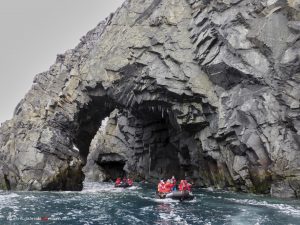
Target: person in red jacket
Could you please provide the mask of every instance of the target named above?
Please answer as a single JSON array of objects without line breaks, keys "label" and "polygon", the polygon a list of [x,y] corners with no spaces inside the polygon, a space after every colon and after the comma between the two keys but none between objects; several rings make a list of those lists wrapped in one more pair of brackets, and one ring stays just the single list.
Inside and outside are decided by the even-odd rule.
[{"label": "person in red jacket", "polygon": [[121,178],[118,177],[115,182],[115,185],[120,185],[121,181]]},{"label": "person in red jacket", "polygon": [[191,190],[191,184],[186,181],[188,180],[181,180],[179,186],[179,191],[186,191],[190,192]]},{"label": "person in red jacket", "polygon": [[134,185],[133,184],[133,180],[129,178],[127,180],[127,184],[130,186]]},{"label": "person in red jacket", "polygon": [[157,188],[158,193],[164,193],[165,191],[165,184],[163,180],[160,180],[160,181]]},{"label": "person in red jacket", "polygon": [[170,193],[172,191],[173,185],[172,181],[171,181],[169,178],[165,184],[165,191],[164,189],[165,193]]}]

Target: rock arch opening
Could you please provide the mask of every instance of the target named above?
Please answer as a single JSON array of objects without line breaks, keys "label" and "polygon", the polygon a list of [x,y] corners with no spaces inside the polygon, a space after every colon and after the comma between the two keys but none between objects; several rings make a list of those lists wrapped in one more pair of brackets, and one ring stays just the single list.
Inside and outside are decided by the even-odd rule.
[{"label": "rock arch opening", "polygon": [[105,96],[91,96],[91,100],[84,108],[79,111],[77,118],[78,123],[77,124],[77,132],[74,136],[73,144],[79,149],[80,156],[85,164],[88,155],[91,142],[94,137],[104,121],[117,106],[111,99],[104,95]]},{"label": "rock arch opening", "polygon": [[[180,179],[186,176],[193,177],[194,171],[198,169],[198,162],[199,154],[196,143],[189,132],[181,130],[174,120],[174,116],[172,112],[167,109],[166,105],[148,102],[147,104],[141,104],[130,110],[123,107],[118,107],[110,113],[105,128],[101,130],[98,122],[98,130],[91,141],[87,158],[87,162],[83,170],[88,181],[104,181],[113,180],[117,177],[127,175],[139,180],[144,180],[155,181],[160,178],[166,178],[174,175]],[[111,104],[106,113],[117,105]],[[85,123],[90,125],[90,122]]]}]

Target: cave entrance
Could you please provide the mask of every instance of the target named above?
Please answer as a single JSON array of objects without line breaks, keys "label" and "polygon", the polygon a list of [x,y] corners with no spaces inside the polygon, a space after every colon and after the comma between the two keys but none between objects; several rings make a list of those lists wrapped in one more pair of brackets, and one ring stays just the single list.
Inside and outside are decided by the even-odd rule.
[{"label": "cave entrance", "polygon": [[193,139],[191,134],[181,129],[176,120],[170,105],[168,103],[160,102],[148,102],[148,103],[138,106],[132,113],[136,122],[136,131],[138,135],[136,135],[134,152],[137,156],[136,165],[137,171],[142,171],[141,177],[144,179],[155,182],[159,179],[166,179],[174,176],[178,179],[184,179],[186,176],[193,177],[193,171],[191,151],[196,149],[197,147]]},{"label": "cave entrance", "polygon": [[125,162],[118,162],[110,161],[112,162],[101,163],[101,162],[97,164],[103,168],[105,175],[105,179],[102,180],[104,181],[113,181],[117,179],[118,177],[122,178],[122,177],[126,176],[126,172],[124,170]]},{"label": "cave entrance", "polygon": [[162,178],[169,178],[174,175],[179,179],[192,175],[193,170],[191,164],[192,160],[190,154],[191,145],[188,139],[191,136],[186,132],[181,130],[174,121],[174,117],[168,107],[170,106],[155,103],[139,105],[129,110],[117,104],[105,94],[99,93],[95,96],[91,96],[91,102],[78,112],[78,132],[75,136],[74,140],[74,144],[79,150],[80,155],[85,166],[83,170],[87,180],[94,181],[105,181],[114,180],[118,177],[126,176],[130,176],[137,180],[143,180],[156,181]]},{"label": "cave entrance", "polygon": [[91,142],[95,136],[99,129],[103,129],[108,117],[113,110],[118,107],[112,100],[105,95],[101,95],[99,96],[91,96],[91,101],[84,108],[80,110],[77,116],[77,128],[78,132],[75,135],[73,142],[76,147],[79,151],[80,157],[85,165],[89,152]]}]

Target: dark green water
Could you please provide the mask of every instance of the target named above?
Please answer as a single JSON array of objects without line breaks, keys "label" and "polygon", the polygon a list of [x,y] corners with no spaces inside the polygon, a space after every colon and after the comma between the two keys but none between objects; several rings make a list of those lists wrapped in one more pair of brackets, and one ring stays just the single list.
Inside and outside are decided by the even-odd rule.
[{"label": "dark green water", "polygon": [[[13,224],[21,225],[36,224],[64,224],[68,225],[117,224],[161,224],[165,225],[174,224],[205,224],[209,225],[230,224],[276,225],[277,224],[300,224],[300,200],[283,200],[248,194],[242,194],[219,191],[210,191],[201,189],[193,191],[197,199],[190,202],[179,202],[171,200],[159,200],[155,199],[155,186],[140,186],[125,190],[121,189],[115,189],[112,184],[105,184],[87,183],[83,192],[63,192],[59,193],[51,192],[0,192],[0,225]],[[40,217],[45,217],[45,221],[41,221]]]}]

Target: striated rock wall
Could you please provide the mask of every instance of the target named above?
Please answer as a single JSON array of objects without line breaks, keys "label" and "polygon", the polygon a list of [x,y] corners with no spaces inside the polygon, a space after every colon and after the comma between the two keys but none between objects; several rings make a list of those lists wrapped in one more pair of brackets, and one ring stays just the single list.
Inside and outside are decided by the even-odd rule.
[{"label": "striated rock wall", "polygon": [[[86,35],[75,49],[58,56],[55,64],[46,72],[37,75],[31,89],[16,108],[13,119],[3,124],[0,130],[0,189],[55,190],[81,190],[85,172],[87,180],[107,180],[125,173],[141,179],[153,180],[174,174],[179,177],[189,176],[199,185],[270,194],[281,197],[298,197],[300,193],[300,54],[300,14],[298,1],[218,0],[127,0],[118,10]],[[103,132],[98,132],[102,120],[110,115],[108,124]]]}]

